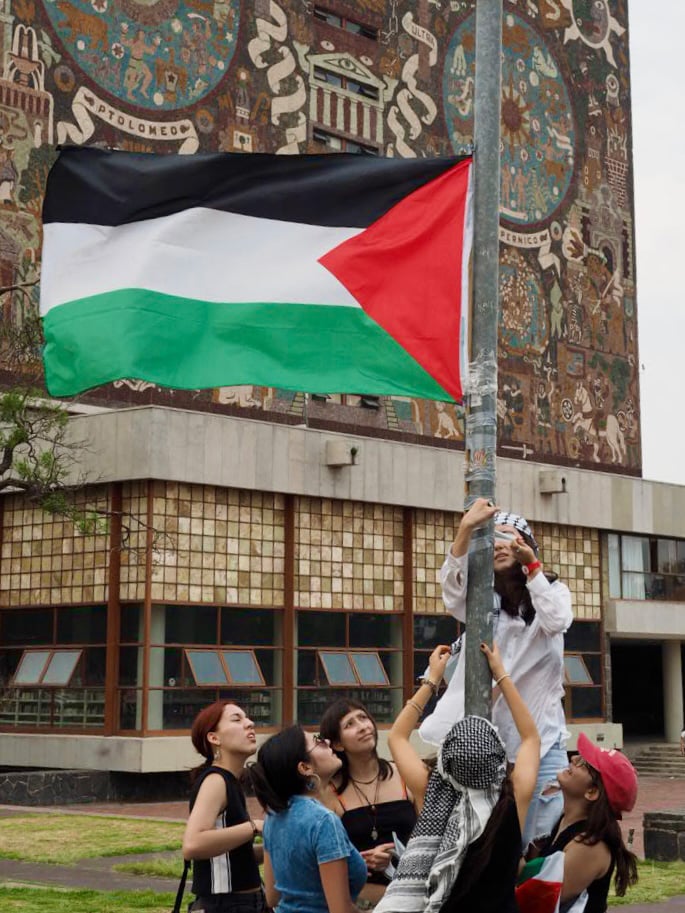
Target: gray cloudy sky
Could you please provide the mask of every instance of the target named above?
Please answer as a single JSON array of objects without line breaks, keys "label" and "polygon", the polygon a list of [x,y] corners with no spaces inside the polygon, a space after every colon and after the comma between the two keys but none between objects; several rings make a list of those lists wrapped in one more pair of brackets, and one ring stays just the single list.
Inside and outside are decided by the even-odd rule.
[{"label": "gray cloudy sky", "polygon": [[643,477],[685,484],[685,413],[681,388],[685,386],[685,296],[682,285],[685,272],[685,239],[681,224],[685,215],[685,95],[683,88],[683,65],[685,61],[685,0],[629,0],[629,17],[635,181],[636,261],[640,362]]}]

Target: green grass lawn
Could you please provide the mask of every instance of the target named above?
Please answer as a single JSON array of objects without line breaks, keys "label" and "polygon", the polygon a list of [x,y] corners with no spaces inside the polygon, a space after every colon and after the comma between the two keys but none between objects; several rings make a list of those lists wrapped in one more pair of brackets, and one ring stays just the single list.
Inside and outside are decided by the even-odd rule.
[{"label": "green grass lawn", "polygon": [[609,905],[627,905],[641,903],[655,903],[663,901],[674,895],[685,894],[685,862],[656,862],[640,860],[638,864],[639,881],[637,885],[629,889],[626,895],[620,898],[615,896],[612,889],[608,899]]},{"label": "green grass lawn", "polygon": [[148,913],[170,913],[176,895],[170,893],[162,894],[149,891],[123,892],[109,892],[69,890],[53,888],[11,887],[0,886],[0,909],[5,913],[66,913],[137,913],[141,911]]},{"label": "green grass lawn", "polygon": [[78,815],[42,815],[0,818],[0,857],[33,862],[60,864],[72,864],[79,859],[180,849],[184,827],[183,823],[113,817]]},{"label": "green grass lawn", "polygon": [[184,865],[182,856],[179,854],[177,859],[166,859],[162,858],[152,859],[145,861],[136,861],[117,864],[112,867],[116,871],[135,875],[170,878],[180,878],[182,874]]}]

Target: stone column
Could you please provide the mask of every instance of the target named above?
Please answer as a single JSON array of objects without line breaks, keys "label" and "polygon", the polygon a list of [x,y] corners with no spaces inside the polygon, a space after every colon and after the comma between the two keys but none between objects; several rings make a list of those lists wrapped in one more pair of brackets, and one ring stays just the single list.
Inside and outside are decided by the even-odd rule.
[{"label": "stone column", "polygon": [[662,662],[664,705],[664,720],[665,738],[667,742],[674,743],[679,741],[680,733],[684,723],[681,648],[680,640],[669,640],[662,643]]}]

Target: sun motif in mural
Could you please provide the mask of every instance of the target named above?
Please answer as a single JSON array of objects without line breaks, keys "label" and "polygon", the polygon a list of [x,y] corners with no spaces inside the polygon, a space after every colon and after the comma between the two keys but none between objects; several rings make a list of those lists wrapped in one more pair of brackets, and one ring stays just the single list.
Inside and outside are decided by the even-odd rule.
[{"label": "sun motif in mural", "polygon": [[508,142],[510,154],[514,154],[514,147],[524,145],[530,141],[530,112],[532,105],[527,103],[514,86],[513,79],[510,75],[509,84],[503,88],[501,112],[501,133],[503,142]]},{"label": "sun motif in mural", "polygon": [[236,45],[240,14],[240,0],[216,0],[201,4],[194,0],[55,0],[44,5],[66,50],[91,79],[109,93],[139,107],[156,110],[173,110],[198,101],[211,91],[225,75]]},{"label": "sun motif in mural", "polygon": [[[565,201],[572,185],[575,166],[575,122],[571,100],[560,64],[546,40],[524,17],[509,12],[504,18],[503,33],[501,152],[501,209],[503,222],[518,230],[523,227],[534,229],[546,226]],[[445,117],[453,149],[461,154],[472,144],[475,64],[475,16],[471,12],[457,26],[447,49],[443,79],[443,96]]]}]

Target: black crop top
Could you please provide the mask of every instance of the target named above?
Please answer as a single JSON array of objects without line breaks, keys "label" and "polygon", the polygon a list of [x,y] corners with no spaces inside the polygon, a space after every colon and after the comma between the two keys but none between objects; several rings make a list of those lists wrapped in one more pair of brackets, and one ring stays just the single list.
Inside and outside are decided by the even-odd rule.
[{"label": "black crop top", "polygon": [[[252,841],[248,841],[230,851],[209,859],[193,860],[193,877],[192,890],[196,897],[205,897],[213,895],[248,891],[258,889],[261,885],[259,870],[254,854]],[[223,777],[226,787],[227,805],[217,820],[217,827],[229,827],[249,821],[244,794],[236,778],[230,772],[219,767],[211,766],[204,770],[193,785],[190,801],[190,809],[192,810],[201,785],[209,774],[216,773]]]},{"label": "black crop top", "polygon": [[[344,811],[341,820],[353,845],[360,851],[368,850],[380,844],[393,842],[393,831],[404,845],[407,842],[415,824],[417,816],[412,802],[407,798],[377,803],[375,807],[363,806]],[[370,883],[387,885],[390,879],[381,873],[371,873],[368,879]],[[376,839],[371,833],[376,830]]]}]

